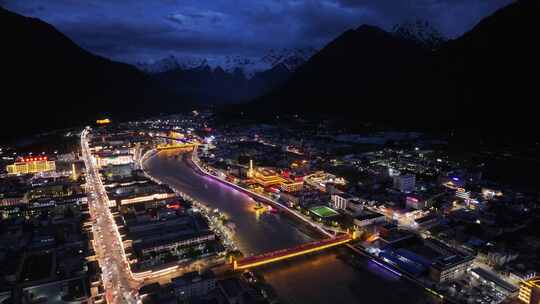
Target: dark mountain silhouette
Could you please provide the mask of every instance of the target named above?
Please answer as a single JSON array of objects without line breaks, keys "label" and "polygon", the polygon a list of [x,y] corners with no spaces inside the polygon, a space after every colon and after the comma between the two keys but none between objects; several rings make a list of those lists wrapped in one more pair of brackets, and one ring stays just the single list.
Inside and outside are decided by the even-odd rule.
[{"label": "dark mountain silhouette", "polygon": [[168,90],[175,94],[183,94],[190,97],[193,100],[198,103],[221,104],[243,99],[242,93],[247,88],[247,81],[241,72],[229,73],[220,68],[213,69],[208,66],[193,69],[176,69],[151,75],[155,83],[163,90]]},{"label": "dark mountain silhouette", "polygon": [[178,68],[163,72],[151,74],[150,76],[153,80],[162,90],[183,96],[187,96],[192,100],[200,104],[213,104],[222,105],[226,104],[246,102],[269,92],[273,89],[283,84],[294,73],[284,65],[286,64],[278,64],[267,70],[257,72],[250,78],[246,77],[244,73],[238,68],[231,72],[227,72],[222,67],[212,68],[207,65],[195,68],[189,69]]},{"label": "dark mountain silhouette", "polygon": [[436,51],[375,27],[364,25],[355,30],[349,30],[330,43],[308,61],[282,86],[254,102],[250,111],[256,114],[297,113],[316,113],[332,114],[357,120],[389,123],[399,126],[412,126],[428,128],[455,128],[491,130],[497,132],[507,129],[530,130],[532,118],[537,115],[531,110],[538,99],[538,91],[535,85],[540,51],[536,40],[540,27],[540,1],[522,0],[509,5],[483,20],[471,30],[459,38],[444,44]]},{"label": "dark mountain silhouette", "polygon": [[536,77],[540,67],[540,45],[537,41],[540,33],[540,1],[532,0],[524,0],[515,2],[485,18],[472,29],[461,37],[448,43],[437,54],[438,68],[444,71],[455,84],[455,102],[460,114],[455,121],[468,120],[471,126],[482,124],[489,128],[500,129],[515,129],[514,126],[518,126],[520,130],[529,130],[536,115],[535,110],[539,95]]},{"label": "dark mountain silhouette", "polygon": [[[409,114],[411,120],[422,116],[420,112],[408,111],[412,103],[419,104],[431,108],[428,91],[417,93],[420,86],[423,91],[427,82],[433,82],[425,75],[433,56],[433,52],[414,41],[403,39],[376,27],[363,25],[356,29],[347,31],[330,43],[298,69],[296,73],[279,89],[261,98],[258,102],[263,104],[265,109],[278,112],[307,113],[347,114],[360,120],[373,119],[391,121],[405,113]],[[405,96],[415,96],[413,101],[404,97]]]},{"label": "dark mountain silhouette", "polygon": [[144,74],[130,65],[119,63],[91,54],[78,46],[52,26],[38,19],[25,17],[0,8],[0,16],[2,43],[2,51],[1,62],[3,78],[2,89],[2,135],[6,137],[51,129],[84,124],[104,115],[112,115],[113,119],[119,120],[139,114],[147,114],[181,108],[182,101],[171,102],[171,97],[158,94]]},{"label": "dark mountain silhouette", "polygon": [[[265,94],[271,91],[271,90],[279,87],[283,84],[290,78],[294,71],[291,71],[283,62],[274,66],[270,69],[265,71],[258,72],[249,80],[248,87],[248,93],[252,98],[260,96]],[[302,63],[297,66],[301,66]]]}]

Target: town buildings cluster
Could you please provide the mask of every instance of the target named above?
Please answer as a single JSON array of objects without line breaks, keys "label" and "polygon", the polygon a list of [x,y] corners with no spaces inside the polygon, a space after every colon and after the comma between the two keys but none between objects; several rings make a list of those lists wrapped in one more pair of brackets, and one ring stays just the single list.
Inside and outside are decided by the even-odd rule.
[{"label": "town buildings cluster", "polygon": [[0,298],[4,303],[35,303],[49,301],[60,303],[86,303],[90,301],[97,303],[104,302],[103,296],[104,288],[101,282],[101,272],[92,243],[91,223],[84,184],[84,164],[78,160],[77,151],[67,150],[55,151],[49,154],[35,152],[31,153],[9,149],[2,149],[3,172],[0,176]]},{"label": "town buildings cluster", "polygon": [[[461,158],[445,150],[445,142],[415,133],[399,132],[352,135],[337,131],[333,133],[320,126],[308,128],[267,125],[233,126],[215,125],[210,112],[193,113],[133,122],[114,127],[107,125],[92,129],[89,145],[106,191],[107,203],[118,229],[133,278],[141,282],[139,294],[145,303],[161,303],[196,300],[202,303],[264,303],[261,291],[253,286],[257,279],[250,271],[240,275],[217,273],[213,267],[227,263],[230,244],[217,218],[171,187],[149,177],[142,167],[144,158],[166,149],[193,151],[192,161],[216,178],[268,199],[298,215],[320,229],[334,233],[353,233],[360,236],[351,246],[383,267],[417,282],[436,295],[460,302],[472,299],[477,303],[500,303],[508,299],[518,299],[525,303],[537,303],[540,292],[536,271],[540,268],[540,236],[535,228],[538,221],[539,193],[515,190],[512,186],[490,180],[482,174],[484,164]],[[53,296],[60,288],[62,301],[105,301],[105,287],[101,284],[99,258],[95,252],[87,191],[85,187],[85,168],[77,149],[52,153],[18,153],[12,148],[1,148],[4,169],[0,181],[0,263],[0,294],[5,298],[19,297],[26,303]],[[257,200],[254,207],[278,211]],[[156,280],[166,275],[169,280]]]},{"label": "town buildings cluster", "polygon": [[459,300],[474,299],[480,303],[497,303],[520,295],[520,285],[529,288],[533,285],[523,283],[534,278],[539,268],[540,237],[534,228],[539,218],[538,209],[539,193],[514,190],[512,186],[489,180],[482,175],[484,164],[448,153],[444,141],[426,138],[417,133],[381,133],[358,136],[324,133],[314,130],[294,129],[277,126],[254,125],[249,127],[228,127],[198,132],[202,143],[198,150],[198,159],[202,167],[215,176],[283,204],[331,230],[357,230],[362,236],[362,241],[354,245],[380,260],[417,280],[438,294]]}]

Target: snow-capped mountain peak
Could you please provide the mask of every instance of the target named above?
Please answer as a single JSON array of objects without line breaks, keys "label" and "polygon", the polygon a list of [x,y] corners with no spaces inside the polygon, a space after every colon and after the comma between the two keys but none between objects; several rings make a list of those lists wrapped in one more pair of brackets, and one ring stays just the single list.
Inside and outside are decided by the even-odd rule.
[{"label": "snow-capped mountain peak", "polygon": [[257,73],[271,69],[276,66],[281,65],[285,66],[289,71],[293,71],[308,60],[312,55],[316,53],[316,49],[309,47],[305,48],[295,48],[271,49],[260,57],[252,56],[231,55],[222,57],[215,57],[209,60],[210,66],[215,68],[219,66],[224,70],[230,73],[237,69],[241,70],[247,78],[251,78]]},{"label": "snow-capped mountain peak", "polygon": [[436,49],[442,45],[446,40],[443,35],[436,29],[426,20],[417,19],[417,20],[395,25],[392,32],[396,35],[405,39],[415,41],[431,49]]},{"label": "snow-capped mountain peak", "polygon": [[145,72],[150,73],[157,73],[161,72],[175,69],[179,68],[179,64],[176,60],[176,58],[172,55],[166,57],[159,60],[147,62],[139,62],[135,63],[136,67]]},{"label": "snow-capped mountain peak", "polygon": [[206,58],[198,57],[179,57],[172,55],[159,60],[143,63],[136,63],[136,66],[143,71],[149,73],[158,73],[176,69],[180,69],[187,70],[201,67],[208,66],[214,69],[220,68],[229,73],[233,73],[239,69],[247,78],[253,77],[256,73],[268,70],[278,65],[282,65],[290,71],[293,71],[309,59],[312,55],[316,53],[316,49],[309,47],[304,48],[297,48],[271,49],[261,57],[253,56],[232,55],[222,56],[214,56]]},{"label": "snow-capped mountain peak", "polygon": [[152,74],[164,72],[177,69],[181,69],[185,70],[192,69],[208,65],[207,59],[196,57],[179,57],[172,55],[166,57],[158,60],[146,62],[139,62],[135,64],[139,69],[145,72]]},{"label": "snow-capped mountain peak", "polygon": [[267,63],[271,65],[272,67],[277,65],[282,64],[290,70],[294,70],[306,61],[318,51],[314,48],[310,47],[302,48],[283,49],[277,50],[271,49],[266,55],[261,58],[262,61]]}]

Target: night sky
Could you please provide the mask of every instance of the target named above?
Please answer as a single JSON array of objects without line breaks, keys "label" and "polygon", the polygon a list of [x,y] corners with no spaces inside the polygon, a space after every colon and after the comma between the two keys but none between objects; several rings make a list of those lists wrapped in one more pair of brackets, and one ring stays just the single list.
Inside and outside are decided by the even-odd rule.
[{"label": "night sky", "polygon": [[273,48],[312,46],[319,47],[346,30],[366,23],[380,26],[388,30],[395,24],[420,18],[427,20],[446,36],[452,38],[471,28],[483,17],[512,1],[508,0],[285,0],[0,0],[0,6],[24,15],[38,17],[52,24],[73,39],[80,45],[93,52],[113,59],[130,62],[157,59],[170,54],[193,56],[217,56],[231,54],[255,56]]}]

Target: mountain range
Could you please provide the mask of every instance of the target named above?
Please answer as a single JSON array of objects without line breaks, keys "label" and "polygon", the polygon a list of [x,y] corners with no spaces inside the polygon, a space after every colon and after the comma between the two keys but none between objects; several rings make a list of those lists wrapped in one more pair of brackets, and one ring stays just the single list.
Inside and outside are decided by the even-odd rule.
[{"label": "mountain range", "polygon": [[237,55],[215,56],[202,57],[194,56],[180,56],[170,55],[164,58],[147,62],[136,62],[135,66],[146,73],[153,74],[179,69],[186,70],[208,67],[215,69],[220,68],[229,73],[233,73],[238,69],[242,71],[246,78],[250,79],[257,73],[269,70],[279,65],[282,65],[291,72],[295,70],[318,51],[312,47],[303,47],[301,48],[293,48],[271,49],[261,56],[247,56]]},{"label": "mountain range", "polygon": [[[161,59],[145,63],[139,62],[134,65],[149,75],[162,90],[188,97],[200,104],[208,104],[227,105],[233,103],[243,103],[259,97],[280,87],[293,75],[295,71],[310,59],[318,51],[312,47],[294,48],[272,49],[261,56],[255,57],[236,55],[203,57],[171,55]],[[403,40],[412,45],[416,44],[418,48],[433,50],[439,48],[445,41],[442,35],[423,19],[396,25],[393,29],[390,36],[396,37],[396,40]]]},{"label": "mountain range", "polygon": [[367,121],[399,127],[462,129],[471,132],[498,134],[509,130],[536,134],[536,105],[538,98],[535,76],[538,70],[540,49],[536,40],[540,26],[540,1],[518,0],[483,19],[472,29],[456,39],[446,41],[425,22],[415,22],[398,26],[389,32],[368,24],[346,31],[313,55],[298,60],[275,51],[257,59],[234,56],[217,61],[207,58],[187,61],[170,56],[161,62],[162,67],[143,72],[131,65],[115,62],[87,52],[46,22],[0,9],[3,43],[1,60],[4,74],[3,91],[4,119],[0,120],[4,136],[87,123],[96,118],[111,114],[116,120],[160,112],[181,111],[196,102],[221,104],[253,100],[247,105],[224,107],[226,115],[242,111],[255,117],[274,117],[281,114],[297,114],[333,116],[352,123]]},{"label": "mountain range", "polygon": [[169,93],[187,97],[200,104],[225,104],[245,102],[262,95],[281,85],[293,74],[295,70],[309,59],[317,51],[312,48],[294,48],[290,49],[271,50],[259,57],[248,57],[239,55],[203,58],[193,57],[183,57],[169,56],[151,63],[136,63],[137,67],[148,74],[160,89]]},{"label": "mountain range", "polygon": [[168,56],[157,60],[153,60],[146,62],[138,62],[134,63],[135,67],[144,72],[148,74],[153,74],[165,72],[178,69],[186,70],[193,69],[201,67],[208,65],[208,64],[205,58],[188,56],[179,58],[173,55]]},{"label": "mountain range", "polygon": [[[297,70],[283,85],[253,102],[249,107],[242,106],[242,110],[255,115],[268,116],[289,113],[334,115],[352,121],[375,121],[397,126],[407,126],[431,129],[461,129],[496,134],[500,132],[530,131],[536,133],[534,123],[537,113],[533,111],[539,96],[534,75],[538,74],[540,48],[536,42],[540,28],[540,1],[530,0],[520,0],[508,5],[482,20],[473,28],[460,37],[444,42],[436,38],[437,44],[423,43],[409,39],[406,31],[387,32],[379,28],[366,25],[347,31],[328,44]],[[239,109],[230,108],[229,114]]]}]

